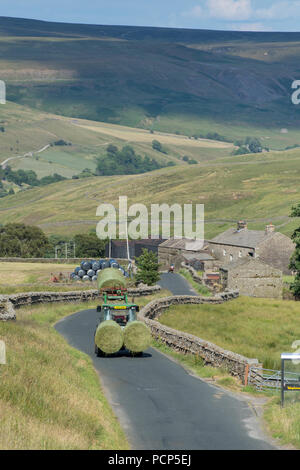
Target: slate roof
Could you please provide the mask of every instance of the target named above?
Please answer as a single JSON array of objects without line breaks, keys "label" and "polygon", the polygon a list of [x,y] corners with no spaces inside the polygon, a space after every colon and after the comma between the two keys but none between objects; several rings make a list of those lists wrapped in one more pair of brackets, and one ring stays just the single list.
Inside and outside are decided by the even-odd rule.
[{"label": "slate roof", "polygon": [[187,248],[188,244],[194,243],[193,242],[193,240],[185,238],[171,238],[167,240],[160,244],[160,247],[169,248],[171,248],[190,251],[198,251],[196,250],[192,250],[192,248]]},{"label": "slate roof", "polygon": [[238,230],[234,228],[231,228],[226,231],[212,239],[210,243],[213,243],[240,247],[255,248],[263,241],[274,236],[276,232],[267,233],[264,231],[244,229]]},{"label": "slate roof", "polygon": [[202,252],[198,252],[200,253],[190,254],[184,254],[183,257],[184,258],[190,261],[192,260],[201,261],[209,261],[216,260],[210,254]]}]

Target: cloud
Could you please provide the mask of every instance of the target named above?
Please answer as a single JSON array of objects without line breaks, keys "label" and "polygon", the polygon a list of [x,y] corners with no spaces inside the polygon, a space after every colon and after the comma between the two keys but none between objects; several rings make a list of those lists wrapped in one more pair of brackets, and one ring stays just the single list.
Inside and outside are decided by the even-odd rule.
[{"label": "cloud", "polygon": [[[200,4],[196,5],[191,9],[182,13],[182,16],[197,18],[214,18],[226,21],[249,21],[248,27],[258,28],[262,27],[266,30],[262,23],[259,21],[271,21],[300,18],[300,0],[288,1],[285,0],[274,2],[271,6],[264,8],[259,7],[255,8],[253,0],[202,0]],[[245,25],[241,24],[242,29]]]},{"label": "cloud", "polygon": [[258,18],[269,20],[279,20],[300,17],[300,1],[296,0],[291,2],[283,1],[275,3],[268,8],[258,9],[254,12],[257,19]]},{"label": "cloud", "polygon": [[216,18],[228,19],[233,20],[245,20],[249,19],[252,15],[252,11],[251,0],[207,0],[206,4],[208,10],[209,16]]}]

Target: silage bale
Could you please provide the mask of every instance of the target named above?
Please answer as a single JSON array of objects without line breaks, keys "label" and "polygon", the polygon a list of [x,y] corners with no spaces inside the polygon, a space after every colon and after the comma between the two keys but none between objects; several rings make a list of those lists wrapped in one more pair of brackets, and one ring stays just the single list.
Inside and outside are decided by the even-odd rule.
[{"label": "silage bale", "polygon": [[76,267],[74,271],[75,274],[78,275],[78,273],[81,269],[81,267]]},{"label": "silage bale", "polygon": [[102,261],[101,263],[101,267],[102,271],[104,269],[106,269],[110,267],[110,262],[108,261]]},{"label": "silage bale", "polygon": [[73,279],[74,281],[78,281],[82,279],[77,275],[75,275]]},{"label": "silage bale", "polygon": [[112,320],[108,320],[103,322],[98,326],[95,337],[95,342],[98,348],[102,351],[107,354],[112,354],[118,352],[122,348],[123,344],[123,331],[119,324]]},{"label": "silage bale", "polygon": [[128,323],[124,330],[124,344],[126,348],[130,351],[134,353],[139,353],[144,351],[150,346],[151,342],[151,331],[143,322],[139,321],[133,321]]},{"label": "silage bale", "polygon": [[96,261],[92,264],[92,268],[96,273],[100,268],[100,263],[97,261]]},{"label": "silage bale", "polygon": [[90,280],[90,277],[87,275],[85,275],[81,278],[83,279],[81,280],[85,282]]},{"label": "silage bale", "polygon": [[97,281],[98,277],[99,276],[95,275],[92,277],[92,281],[94,282]]},{"label": "silage bale", "polygon": [[101,272],[98,276],[98,288],[101,289],[105,287],[110,288],[117,288],[126,287],[126,279],[125,279],[120,271],[113,268],[108,268],[106,269],[101,271]]},{"label": "silage bale", "polygon": [[89,270],[88,270],[87,274],[89,277],[93,277],[95,275],[95,271],[91,269]]},{"label": "silage bale", "polygon": [[77,274],[80,278],[83,278],[85,276],[85,272],[82,268]]},{"label": "silage bale", "polygon": [[85,261],[81,264],[81,268],[86,271],[89,271],[87,270],[91,269],[92,266],[90,261]]}]

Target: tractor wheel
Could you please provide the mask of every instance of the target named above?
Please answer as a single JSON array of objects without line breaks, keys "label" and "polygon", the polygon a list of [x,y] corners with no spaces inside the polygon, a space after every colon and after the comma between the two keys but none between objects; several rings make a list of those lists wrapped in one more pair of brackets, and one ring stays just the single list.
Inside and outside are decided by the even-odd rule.
[{"label": "tractor wheel", "polygon": [[101,349],[96,346],[98,345],[95,345],[95,353],[97,357],[104,357],[105,355],[105,354]]}]

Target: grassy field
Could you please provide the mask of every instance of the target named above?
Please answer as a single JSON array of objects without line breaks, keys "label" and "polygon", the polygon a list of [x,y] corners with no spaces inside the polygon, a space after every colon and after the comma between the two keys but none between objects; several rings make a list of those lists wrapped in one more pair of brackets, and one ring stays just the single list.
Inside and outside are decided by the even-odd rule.
[{"label": "grassy field", "polygon": [[24,284],[28,283],[32,284],[40,282],[45,282],[49,281],[51,277],[51,273],[55,273],[57,275],[61,272],[64,276],[68,276],[74,270],[77,265],[67,264],[41,263],[22,263],[0,262],[0,285],[4,284],[11,285]]},{"label": "grassy field", "polygon": [[284,152],[273,152],[256,155],[235,157],[227,157],[195,165],[188,165],[162,169],[154,172],[139,175],[86,178],[82,180],[65,181],[40,188],[33,189],[0,199],[0,223],[4,224],[11,221],[37,224],[47,233],[58,233],[65,234],[86,232],[97,225],[96,210],[101,202],[110,202],[118,209],[119,195],[127,195],[129,207],[132,203],[145,203],[149,209],[151,204],[160,203],[196,203],[205,205],[205,237],[210,238],[232,226],[239,219],[246,219],[250,229],[263,229],[268,222],[273,222],[277,230],[290,235],[299,224],[299,220],[289,218],[291,207],[299,202],[300,149]]},{"label": "grassy field", "polygon": [[[191,139],[186,136],[160,132],[153,134],[146,130],[111,124],[69,118],[48,113],[15,104],[8,101],[5,106],[1,106],[0,120],[5,129],[1,136],[0,163],[10,158],[7,164],[15,169],[33,170],[40,177],[55,173],[70,178],[87,168],[94,171],[96,167],[95,157],[105,155],[107,144],[114,144],[120,148],[125,145],[132,145],[136,152],[143,156],[147,155],[163,164],[171,161],[177,164],[188,165],[182,161],[182,157],[186,156],[197,161],[207,161],[222,157],[229,156],[234,148],[232,144],[204,139]],[[164,154],[156,151],[152,147],[153,139],[158,139],[164,147],[168,154]],[[63,140],[73,145],[67,146],[53,146],[41,152],[38,151],[57,140]]]},{"label": "grassy field", "polygon": [[159,319],[162,324],[195,335],[212,342],[219,346],[250,358],[257,358],[266,368],[275,369],[280,369],[280,353],[292,351],[292,343],[300,338],[300,329],[299,325],[300,307],[299,302],[241,297],[240,298],[220,305],[211,305],[187,306],[170,307]]}]

